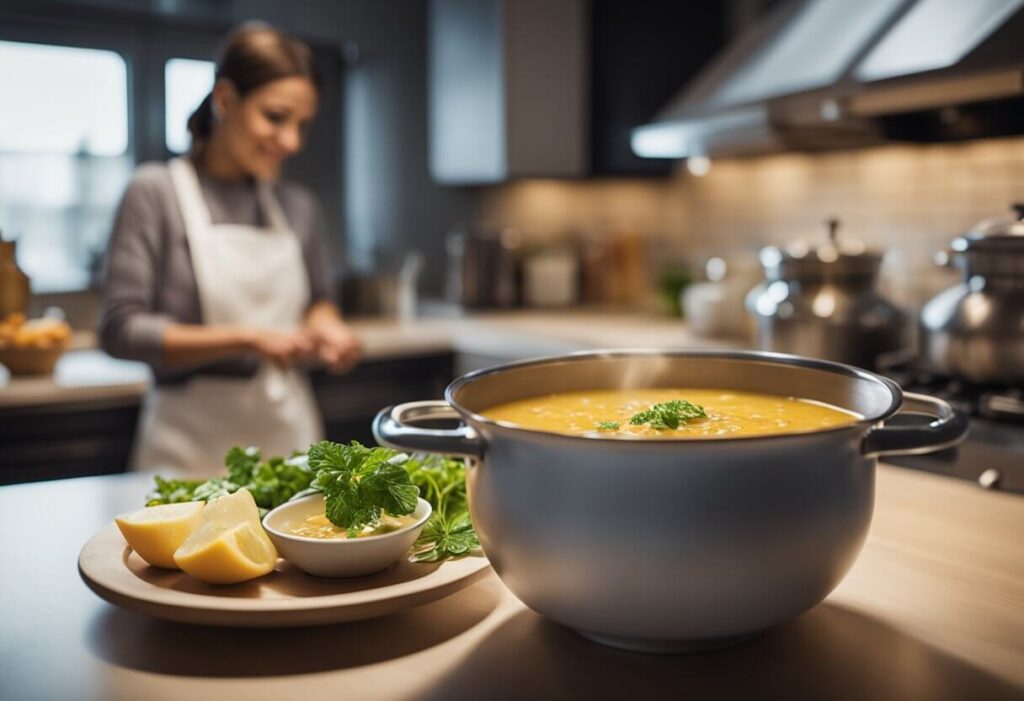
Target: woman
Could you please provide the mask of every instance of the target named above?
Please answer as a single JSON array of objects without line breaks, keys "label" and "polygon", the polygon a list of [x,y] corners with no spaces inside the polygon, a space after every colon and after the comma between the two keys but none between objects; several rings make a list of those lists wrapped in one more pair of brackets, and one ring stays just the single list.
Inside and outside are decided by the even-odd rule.
[{"label": "woman", "polygon": [[298,369],[301,364],[319,363],[339,372],[350,368],[358,358],[359,344],[333,304],[318,204],[306,190],[291,184],[276,184],[283,161],[300,151],[317,108],[318,86],[310,50],[304,43],[267,27],[249,27],[230,35],[218,64],[214,89],[187,122],[194,141],[190,155],[166,163],[141,165],[125,192],[110,239],[100,333],[101,346],[113,356],[146,361],[154,369],[155,385],[144,402],[133,462],[137,469],[173,469],[208,474],[219,470],[230,445],[259,445],[266,455],[286,455],[321,438],[322,425],[307,378]]}]

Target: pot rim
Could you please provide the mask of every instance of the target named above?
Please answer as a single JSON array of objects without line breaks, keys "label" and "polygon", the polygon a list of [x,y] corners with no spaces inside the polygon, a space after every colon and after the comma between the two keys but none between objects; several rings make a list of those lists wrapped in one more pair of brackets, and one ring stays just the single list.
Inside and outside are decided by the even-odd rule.
[{"label": "pot rim", "polygon": [[[868,428],[896,414],[903,401],[903,390],[892,380],[863,369],[837,362],[790,354],[765,351],[735,350],[662,350],[650,348],[631,349],[605,349],[587,350],[515,361],[467,373],[453,380],[446,388],[443,398],[464,418],[496,429],[519,432],[543,437],[579,441],[592,441],[622,443],[642,443],[646,445],[698,445],[710,443],[769,441],[811,435],[823,435],[848,431],[855,427]],[[889,405],[882,412],[872,416],[864,416],[853,422],[827,428],[762,435],[713,437],[696,440],[692,438],[660,438],[656,441],[601,435],[571,435],[521,427],[493,420],[468,409],[455,400],[455,394],[462,388],[482,378],[514,369],[557,362],[574,362],[586,360],[646,356],[689,358],[705,358],[765,362],[820,370],[879,384],[889,391],[891,398]]]}]

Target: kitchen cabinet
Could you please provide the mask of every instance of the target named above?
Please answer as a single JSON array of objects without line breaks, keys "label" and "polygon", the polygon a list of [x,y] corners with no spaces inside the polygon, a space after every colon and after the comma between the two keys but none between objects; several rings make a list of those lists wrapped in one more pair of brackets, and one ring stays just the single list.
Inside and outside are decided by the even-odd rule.
[{"label": "kitchen cabinet", "polygon": [[687,2],[665,2],[661,0],[592,0],[590,15],[590,175],[639,176],[668,175],[677,164],[676,160],[641,158],[632,152],[630,142],[632,128],[647,122],[714,57],[727,41],[730,3],[713,0],[691,0]]},{"label": "kitchen cabinet", "polygon": [[140,403],[137,397],[116,398],[2,407],[0,411],[0,486],[22,482],[123,472],[127,467],[137,423]]},{"label": "kitchen cabinet", "polygon": [[586,92],[587,44],[584,0],[431,0],[428,24],[429,165],[433,179],[446,184],[494,183],[521,177],[579,177],[587,171]]},{"label": "kitchen cabinet", "polygon": [[658,175],[670,173],[675,161],[637,158],[630,148],[631,129],[646,122],[725,44],[728,4],[717,2],[667,3],[654,0],[558,0],[433,0],[430,6],[428,41],[429,60],[428,79],[430,167],[434,179],[444,184],[485,184],[529,177],[572,178],[611,175]]}]

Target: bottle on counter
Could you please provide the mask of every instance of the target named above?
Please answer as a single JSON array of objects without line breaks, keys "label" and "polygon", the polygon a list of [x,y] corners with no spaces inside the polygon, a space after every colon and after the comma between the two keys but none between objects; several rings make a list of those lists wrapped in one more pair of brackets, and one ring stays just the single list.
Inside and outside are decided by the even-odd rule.
[{"label": "bottle on counter", "polygon": [[648,241],[640,231],[630,228],[624,228],[608,231],[602,235],[585,237],[582,242],[581,262],[582,266],[582,297],[584,302],[634,307],[643,306],[649,301],[652,291],[648,261]]},{"label": "bottle on counter", "polygon": [[24,314],[28,311],[30,292],[30,282],[28,277],[18,266],[16,260],[16,241],[4,240],[0,231],[0,318],[4,318],[11,314]]}]

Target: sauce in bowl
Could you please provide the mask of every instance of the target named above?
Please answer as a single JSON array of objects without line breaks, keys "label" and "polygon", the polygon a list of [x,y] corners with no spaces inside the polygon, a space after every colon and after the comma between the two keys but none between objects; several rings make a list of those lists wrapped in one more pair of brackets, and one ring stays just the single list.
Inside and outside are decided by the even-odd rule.
[{"label": "sauce in bowl", "polygon": [[[346,539],[350,537],[345,529],[335,525],[328,518],[325,513],[311,515],[288,523],[284,530],[293,535],[312,538],[335,539]],[[393,516],[386,513],[382,515],[376,528],[364,527],[355,537],[362,538],[392,532],[413,524],[418,520],[412,516]]]}]

